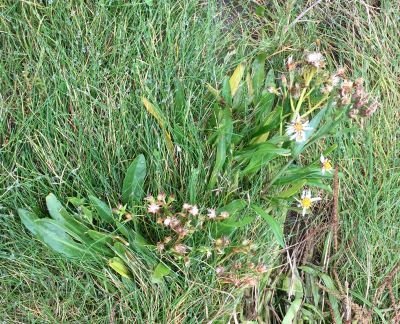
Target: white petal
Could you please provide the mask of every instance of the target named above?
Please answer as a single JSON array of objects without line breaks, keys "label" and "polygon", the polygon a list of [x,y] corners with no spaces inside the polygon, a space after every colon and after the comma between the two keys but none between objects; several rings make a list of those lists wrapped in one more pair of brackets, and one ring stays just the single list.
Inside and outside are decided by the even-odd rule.
[{"label": "white petal", "polygon": [[304,208],[303,207],[302,216],[305,216],[306,214],[306,208]]},{"label": "white petal", "polygon": [[306,191],[306,196],[307,198],[311,198],[311,191],[309,190]]},{"label": "white petal", "polygon": [[325,158],[321,153],[320,159],[321,163],[324,163],[325,162]]},{"label": "white petal", "polygon": [[321,172],[323,176],[324,175],[325,175],[326,170],[324,169],[326,168],[322,168]]}]

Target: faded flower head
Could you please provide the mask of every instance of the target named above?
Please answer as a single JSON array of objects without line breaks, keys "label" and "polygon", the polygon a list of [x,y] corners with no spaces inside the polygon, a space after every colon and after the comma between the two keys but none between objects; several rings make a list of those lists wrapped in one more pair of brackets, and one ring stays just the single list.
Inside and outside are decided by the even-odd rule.
[{"label": "faded flower head", "polygon": [[306,62],[313,66],[317,68],[323,68],[325,65],[325,60],[323,55],[319,52],[313,52],[306,54],[306,56],[305,58]]},{"label": "faded flower head", "polygon": [[159,212],[160,211],[160,207],[159,205],[155,203],[152,203],[148,205],[148,207],[147,211],[150,213],[155,214]]},{"label": "faded flower head", "polygon": [[159,193],[157,196],[157,201],[165,203],[166,198],[166,194],[164,193]]},{"label": "faded flower head", "polygon": [[225,211],[223,211],[220,213],[220,217],[223,219],[225,219],[229,218],[230,215],[229,212]]},{"label": "faded flower head", "polygon": [[182,244],[176,244],[173,248],[174,251],[178,254],[183,255],[187,253],[188,251],[188,247],[186,245]]}]

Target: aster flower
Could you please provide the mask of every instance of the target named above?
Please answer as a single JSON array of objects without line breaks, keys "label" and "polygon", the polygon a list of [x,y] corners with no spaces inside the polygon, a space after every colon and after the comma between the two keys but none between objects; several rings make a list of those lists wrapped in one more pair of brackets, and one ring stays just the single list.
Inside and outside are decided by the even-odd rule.
[{"label": "aster flower", "polygon": [[303,142],[306,140],[306,136],[305,132],[312,129],[312,128],[313,127],[309,126],[309,121],[307,120],[303,121],[298,113],[287,127],[286,132],[288,136],[290,136],[291,140],[295,139],[296,142]]},{"label": "aster flower", "polygon": [[148,207],[147,211],[150,213],[155,214],[159,212],[160,208],[160,206],[159,205],[155,203],[152,203],[148,205]]},{"label": "aster flower", "polygon": [[207,216],[211,219],[217,218],[216,217],[216,210],[214,209],[208,209],[208,213]]},{"label": "aster flower", "polygon": [[192,214],[190,215],[195,216],[199,214],[199,210],[197,206],[195,205],[193,205],[189,210],[189,214]]},{"label": "aster flower", "polygon": [[177,254],[179,254],[183,255],[187,253],[188,247],[186,245],[182,244],[178,244],[174,246],[173,249]]},{"label": "aster flower", "polygon": [[308,64],[312,65],[317,68],[321,68],[325,66],[325,60],[323,56],[320,52],[312,52],[307,54],[305,59]]},{"label": "aster flower", "polygon": [[320,161],[322,165],[322,169],[321,171],[324,176],[325,172],[331,172],[333,168],[330,160],[326,158],[321,154],[320,159]]},{"label": "aster flower", "polygon": [[305,216],[305,215],[309,210],[312,206],[313,203],[317,201],[319,201],[322,199],[319,197],[314,197],[314,199],[311,195],[311,191],[309,190],[303,190],[303,192],[300,200],[296,198],[299,204],[298,203],[298,207],[302,207],[303,211],[302,210],[302,215]]}]

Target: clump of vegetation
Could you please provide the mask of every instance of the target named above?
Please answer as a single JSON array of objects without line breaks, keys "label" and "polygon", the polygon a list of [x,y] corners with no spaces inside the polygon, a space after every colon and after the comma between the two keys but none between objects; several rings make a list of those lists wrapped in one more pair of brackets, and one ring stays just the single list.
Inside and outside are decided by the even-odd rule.
[{"label": "clump of vegetation", "polygon": [[[285,239],[282,217],[291,211],[303,217],[312,213],[316,202],[322,200],[322,191],[333,192],[327,180],[332,179],[333,164],[328,156],[337,146],[320,149],[320,141],[335,132],[337,126],[347,118],[370,117],[376,110],[379,104],[365,92],[360,79],[353,82],[346,78],[344,69],[340,69],[332,73],[325,70],[325,60],[320,52],[312,52],[297,61],[290,57],[286,61],[287,71],[277,77],[272,70],[265,72],[266,55],[260,53],[248,68],[243,62],[238,66],[231,77],[224,78],[220,91],[209,85],[209,89],[215,97],[214,112],[209,125],[208,141],[215,149],[215,162],[207,180],[209,191],[215,193],[221,201],[228,201],[223,207],[203,206],[190,202],[177,201],[174,195],[162,193],[145,197],[146,160],[143,155],[138,156],[128,168],[122,187],[121,204],[116,203],[114,208],[93,196],[68,198],[71,208],[66,209],[52,193],[46,199],[47,208],[51,218],[40,218],[30,211],[23,209],[18,211],[24,225],[42,241],[54,250],[68,257],[96,261],[108,265],[125,280],[135,280],[135,267],[139,259],[150,274],[151,282],[160,284],[168,276],[175,277],[190,267],[193,261],[207,265],[202,271],[212,271],[221,283],[241,289],[248,289],[262,283],[268,289],[281,289],[287,292],[288,299],[284,301],[286,311],[280,311],[285,323],[301,314],[304,319],[312,320],[316,317],[340,319],[338,301],[334,293],[329,295],[332,313],[322,315],[317,311],[321,301],[314,293],[314,306],[306,304],[301,307],[306,296],[317,280],[324,280],[325,288],[336,291],[332,280],[320,269],[302,266],[293,256]],[[237,234],[243,228],[250,228],[265,221],[275,239],[277,255],[265,261],[258,242]],[[141,98],[147,110],[158,122],[163,132],[166,148],[174,155],[174,143],[161,110],[147,99]],[[279,255],[282,250],[286,253],[288,268],[275,278],[271,275],[276,268],[282,268]],[[253,191],[253,185],[262,170],[267,170],[261,182],[263,189]],[[280,298],[269,295],[268,302],[281,304]],[[312,190],[319,193],[314,196]]]}]

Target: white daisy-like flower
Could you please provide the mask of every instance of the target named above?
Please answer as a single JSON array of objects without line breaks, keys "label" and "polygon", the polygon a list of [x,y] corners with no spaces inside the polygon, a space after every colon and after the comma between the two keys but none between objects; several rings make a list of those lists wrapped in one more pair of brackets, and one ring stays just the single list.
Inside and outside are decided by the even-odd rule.
[{"label": "white daisy-like flower", "polygon": [[211,219],[217,218],[216,217],[216,210],[212,208],[210,209],[208,209],[208,213],[207,216]]},{"label": "white daisy-like flower", "polygon": [[319,197],[312,197],[311,195],[311,191],[309,190],[303,190],[300,200],[296,198],[299,204],[298,203],[298,207],[302,207],[303,211],[302,210],[302,215],[305,216],[305,215],[309,210],[312,206],[313,203],[317,201],[319,201],[322,199]]},{"label": "white daisy-like flower", "polygon": [[160,211],[160,207],[159,205],[155,203],[152,203],[148,205],[148,207],[147,211],[150,213],[154,214],[158,213],[159,209]]},{"label": "white daisy-like flower", "polygon": [[325,62],[324,56],[319,52],[311,52],[306,55],[306,62],[312,65],[317,68],[325,67],[324,66]]},{"label": "white daisy-like flower", "polygon": [[288,136],[290,136],[290,140],[294,140],[297,142],[303,142],[306,140],[306,136],[305,132],[312,129],[311,125],[310,127],[309,125],[309,121],[307,120],[303,121],[298,113],[287,127],[286,132]]},{"label": "white daisy-like flower", "polygon": [[189,214],[192,214],[190,215],[195,216],[199,214],[199,210],[197,206],[195,205],[193,205],[189,210]]},{"label": "white daisy-like flower", "polygon": [[170,217],[166,217],[168,218],[165,218],[163,222],[165,226],[170,226],[171,224],[172,219]]},{"label": "white daisy-like flower", "polygon": [[320,159],[320,161],[322,165],[322,169],[321,171],[324,176],[325,172],[331,172],[333,168],[330,160],[326,158],[321,154]]}]

